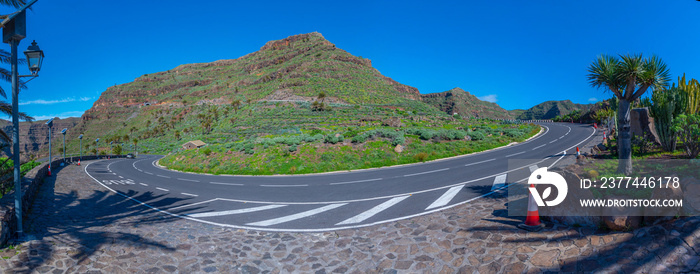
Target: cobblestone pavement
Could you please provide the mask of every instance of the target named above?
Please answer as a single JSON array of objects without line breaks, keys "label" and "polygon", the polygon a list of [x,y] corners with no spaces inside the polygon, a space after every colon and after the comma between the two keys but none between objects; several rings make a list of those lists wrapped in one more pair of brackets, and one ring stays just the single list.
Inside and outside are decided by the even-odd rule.
[{"label": "cobblestone pavement", "polygon": [[46,180],[41,189],[31,216],[27,221],[28,233],[36,239],[0,251],[0,267],[5,273],[22,272],[57,273],[69,272],[92,273],[170,273],[174,272],[257,273],[394,273],[398,272],[473,273],[576,272],[604,271],[613,272],[699,272],[700,218],[685,218],[673,222],[623,233],[608,233],[589,228],[569,228],[552,224],[540,233],[525,232],[514,227],[523,221],[506,216],[506,196],[489,197],[436,213],[410,219],[364,228],[322,233],[275,233],[225,228],[171,217],[154,211],[106,190],[87,177],[80,167],[72,165],[56,172],[57,176]]}]

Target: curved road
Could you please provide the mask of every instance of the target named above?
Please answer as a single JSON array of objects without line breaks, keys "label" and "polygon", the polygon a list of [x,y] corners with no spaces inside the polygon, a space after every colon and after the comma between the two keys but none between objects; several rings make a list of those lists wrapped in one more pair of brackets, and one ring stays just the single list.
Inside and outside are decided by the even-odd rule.
[{"label": "curved road", "polygon": [[489,151],[424,163],[357,171],[307,175],[279,176],[239,176],[194,174],[167,170],[155,164],[163,156],[146,156],[136,159],[117,159],[94,162],[85,167],[86,173],[106,188],[161,212],[179,217],[222,226],[271,231],[293,231],[300,232],[325,231],[373,225],[422,215],[466,203],[505,188],[508,184],[526,180],[531,171],[539,167],[551,166],[565,157],[573,157],[576,148],[598,133],[589,125],[558,123],[540,123],[544,130],[541,134],[526,142]]}]

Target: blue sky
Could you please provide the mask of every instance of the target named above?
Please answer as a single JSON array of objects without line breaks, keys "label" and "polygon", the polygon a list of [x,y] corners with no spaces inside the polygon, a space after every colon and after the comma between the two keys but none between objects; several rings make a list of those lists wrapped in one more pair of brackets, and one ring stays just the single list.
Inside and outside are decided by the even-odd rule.
[{"label": "blue sky", "polygon": [[[411,2],[352,1],[345,3],[330,1],[307,2],[299,1],[135,1],[39,0],[27,15],[27,37],[19,46],[21,52],[35,39],[45,52],[46,58],[39,77],[28,84],[29,89],[20,93],[20,110],[38,118],[79,116],[90,107],[103,91],[110,86],[129,82],[144,74],[168,70],[181,64],[233,59],[257,50],[269,40],[281,39],[291,35],[318,31],[339,47],[355,55],[371,59],[374,67],[383,74],[426,93],[439,92],[458,86],[483,99],[494,101],[506,109],[527,108],[544,101],[569,99],[577,103],[586,103],[611,97],[610,93],[590,87],[586,80],[586,68],[598,54],[642,53],[659,55],[669,66],[674,80],[685,72],[689,77],[700,78],[700,2],[691,0],[657,1],[433,1]],[[1,14],[8,14],[12,9],[2,7]],[[0,83],[7,91],[10,83]],[[21,74],[27,74],[26,68],[21,66]]]}]

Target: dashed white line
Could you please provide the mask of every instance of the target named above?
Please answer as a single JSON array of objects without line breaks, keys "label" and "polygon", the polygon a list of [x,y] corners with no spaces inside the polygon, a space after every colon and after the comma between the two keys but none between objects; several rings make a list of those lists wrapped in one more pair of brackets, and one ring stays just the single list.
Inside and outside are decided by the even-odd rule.
[{"label": "dashed white line", "polygon": [[517,155],[525,153],[527,151],[524,151],[520,152],[508,155],[504,156],[507,158],[507,157],[511,157]]},{"label": "dashed white line", "polygon": [[199,196],[195,194],[185,193],[180,193],[183,195],[195,197],[197,197]]},{"label": "dashed white line", "polygon": [[443,168],[445,169],[441,169],[429,171],[417,173],[403,175],[403,177],[407,177],[420,175],[432,173],[444,171],[449,170],[449,168]]},{"label": "dashed white line", "polygon": [[123,176],[118,176],[119,178],[123,179]]},{"label": "dashed white line", "polygon": [[334,183],[330,183],[330,185],[335,185],[348,184],[357,183],[366,182],[382,180],[382,178],[374,178],[376,179],[359,180],[355,181],[339,182]]},{"label": "dashed white line", "polygon": [[346,205],[348,203],[342,203],[338,204],[332,204],[315,209],[291,215],[273,219],[251,223],[247,223],[247,225],[258,226],[269,226],[287,222],[303,218],[310,216],[330,210]]},{"label": "dashed white line", "polygon": [[257,207],[234,210],[233,210],[214,212],[187,214],[187,216],[194,217],[209,217],[229,215],[240,214],[254,212],[283,207],[287,206],[285,205],[267,205],[265,206],[261,206]]},{"label": "dashed white line", "polygon": [[299,185],[259,185],[262,187],[305,187],[309,185],[307,184],[303,184]]},{"label": "dashed white line", "polygon": [[243,186],[244,184],[233,183],[229,183],[215,182],[210,182],[210,184],[228,185],[239,186]]},{"label": "dashed white line", "polygon": [[543,145],[538,146],[532,149],[533,151],[545,146],[547,144],[543,144]]},{"label": "dashed white line", "polygon": [[186,179],[180,178],[176,178],[179,180],[186,181],[195,182],[199,182],[201,181],[195,180]]},{"label": "dashed white line", "polygon": [[153,173],[149,172],[143,172],[150,175],[153,175]]},{"label": "dashed white line", "polygon": [[465,166],[468,166],[475,165],[483,163],[492,161],[496,160],[495,158],[493,159],[491,159],[478,162],[467,164],[463,165]]},{"label": "dashed white line", "polygon": [[168,189],[160,188],[161,187],[156,187],[156,189],[163,191],[170,191]]},{"label": "dashed white line", "polygon": [[503,175],[496,176],[494,179],[494,181],[491,190],[492,191],[499,189],[504,187],[506,182],[507,174],[501,174]]},{"label": "dashed white line", "polygon": [[443,206],[448,204],[459,192],[464,186],[465,185],[459,185],[451,188],[447,191],[440,197],[430,205],[425,209],[427,210]]},{"label": "dashed white line", "polygon": [[166,178],[172,178],[167,176],[162,175],[158,175],[160,174],[156,175],[159,177]]},{"label": "dashed white line", "polygon": [[149,186],[147,184],[143,183],[139,183],[139,184],[145,186]]},{"label": "dashed white line", "polygon": [[411,196],[409,195],[393,198],[372,208],[342,222],[335,224],[338,225],[345,225],[350,224],[359,223],[363,221],[396,204]]},{"label": "dashed white line", "polygon": [[553,140],[549,142],[550,144],[555,142],[559,140],[558,139],[554,139],[556,140]]}]

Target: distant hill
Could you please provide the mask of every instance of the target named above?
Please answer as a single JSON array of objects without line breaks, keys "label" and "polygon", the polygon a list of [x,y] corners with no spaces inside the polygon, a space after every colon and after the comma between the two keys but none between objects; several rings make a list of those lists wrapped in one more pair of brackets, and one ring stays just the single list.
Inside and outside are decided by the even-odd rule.
[{"label": "distant hill", "polygon": [[576,104],[567,99],[562,101],[547,101],[534,106],[532,108],[525,110],[514,110],[509,113],[518,119],[523,120],[542,119],[552,119],[560,115],[565,115],[573,111],[579,110],[585,112],[591,109],[594,104]]},{"label": "distant hill", "polygon": [[[22,160],[35,156],[38,151],[42,149],[48,150],[48,128],[45,124],[46,120],[39,120],[41,121],[27,122],[20,122],[19,126],[20,148]],[[61,130],[65,128],[71,129],[80,122],[80,118],[74,117],[63,119],[55,118],[52,131],[53,141],[62,140]],[[12,130],[12,125],[11,121],[4,120],[0,119],[0,126],[8,135]],[[11,146],[7,146],[2,152],[5,156],[10,155],[11,150]]]},{"label": "distant hill", "polygon": [[495,118],[508,119],[512,118],[508,111],[505,110],[498,105],[494,103],[483,101],[479,99],[475,96],[457,87],[447,91],[437,93],[425,94],[421,95],[423,102],[427,103],[450,115],[457,113],[463,117],[488,118]]}]

